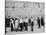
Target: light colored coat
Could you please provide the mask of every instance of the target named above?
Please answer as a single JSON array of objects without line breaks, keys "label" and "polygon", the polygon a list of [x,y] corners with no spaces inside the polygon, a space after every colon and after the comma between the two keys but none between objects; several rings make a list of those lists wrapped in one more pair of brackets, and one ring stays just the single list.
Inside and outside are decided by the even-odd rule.
[{"label": "light colored coat", "polygon": [[15,20],[15,28],[18,28],[18,20]]}]

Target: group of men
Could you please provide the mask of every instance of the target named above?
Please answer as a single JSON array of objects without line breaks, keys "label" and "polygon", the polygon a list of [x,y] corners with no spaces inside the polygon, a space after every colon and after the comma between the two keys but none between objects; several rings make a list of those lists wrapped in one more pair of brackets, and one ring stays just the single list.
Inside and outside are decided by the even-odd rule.
[{"label": "group of men", "polygon": [[37,22],[38,24],[38,28],[41,28],[41,26],[45,27],[45,24],[44,17],[41,17],[41,20],[38,16]]},{"label": "group of men", "polygon": [[[17,33],[18,30],[22,31],[25,30],[23,31],[28,31],[28,26],[31,25],[31,31],[33,31],[34,22],[34,18],[33,17],[29,18],[25,17],[26,18],[19,18],[21,19],[15,18],[16,19],[11,18],[10,21],[10,23],[11,31],[15,30]],[[41,23],[41,25],[44,26],[44,20],[43,16],[40,20],[39,18],[39,16],[37,20],[38,28],[42,27],[40,25],[40,21]]]}]

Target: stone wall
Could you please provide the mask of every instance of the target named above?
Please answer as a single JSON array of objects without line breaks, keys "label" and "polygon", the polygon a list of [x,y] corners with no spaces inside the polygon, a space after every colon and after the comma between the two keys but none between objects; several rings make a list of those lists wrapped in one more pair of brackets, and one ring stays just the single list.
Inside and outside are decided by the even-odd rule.
[{"label": "stone wall", "polygon": [[5,14],[6,18],[11,18],[9,16],[17,17],[21,17],[19,16],[23,17],[27,16],[28,17],[34,16],[35,17],[39,16],[44,15],[44,3],[40,2],[42,3],[38,2],[23,2],[11,1],[6,1],[6,7],[5,5],[6,13],[5,12],[6,16]]}]

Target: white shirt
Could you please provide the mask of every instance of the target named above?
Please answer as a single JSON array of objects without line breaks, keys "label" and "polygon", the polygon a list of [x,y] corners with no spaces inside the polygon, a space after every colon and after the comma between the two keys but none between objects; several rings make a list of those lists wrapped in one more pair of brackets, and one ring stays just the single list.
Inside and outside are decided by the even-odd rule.
[{"label": "white shirt", "polygon": [[13,20],[11,18],[11,23],[13,23]]},{"label": "white shirt", "polygon": [[21,23],[23,23],[23,19],[21,17],[20,22]]},{"label": "white shirt", "polygon": [[27,18],[23,21],[27,23],[30,21],[27,19]]},{"label": "white shirt", "polygon": [[33,19],[31,19],[31,21],[32,23]]}]

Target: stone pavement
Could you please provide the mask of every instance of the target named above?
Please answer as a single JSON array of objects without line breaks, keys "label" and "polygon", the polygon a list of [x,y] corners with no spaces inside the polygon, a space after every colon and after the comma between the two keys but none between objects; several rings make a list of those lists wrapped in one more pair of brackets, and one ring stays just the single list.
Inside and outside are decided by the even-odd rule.
[{"label": "stone pavement", "polygon": [[23,34],[34,33],[40,33],[45,32],[45,28],[43,27],[42,26],[39,30],[38,27],[38,25],[34,26],[34,31],[32,33],[31,28],[32,27],[28,26],[28,31],[21,31],[23,32],[19,31],[18,32],[14,31],[12,32],[11,33],[10,28],[6,28],[7,30],[7,31],[6,35],[12,35],[19,34]]}]

